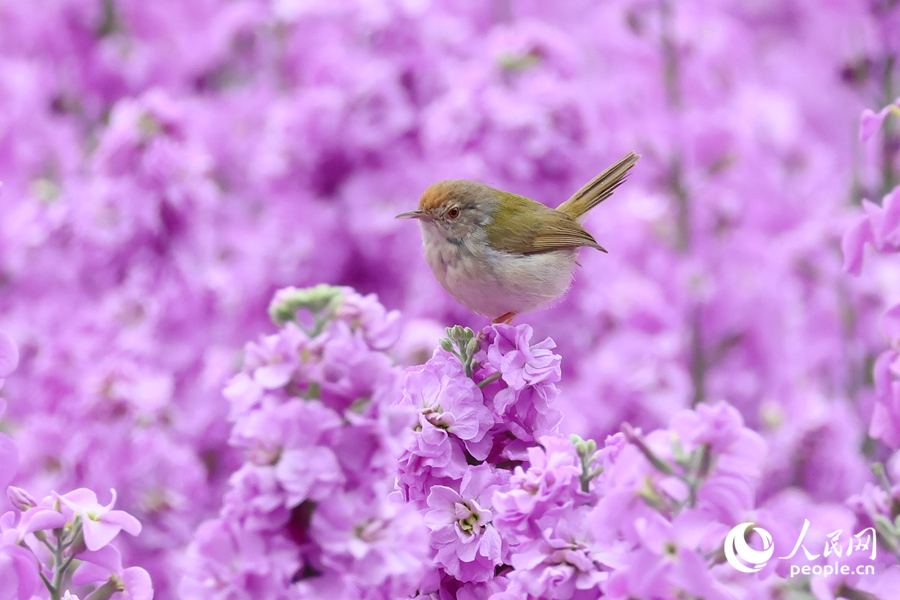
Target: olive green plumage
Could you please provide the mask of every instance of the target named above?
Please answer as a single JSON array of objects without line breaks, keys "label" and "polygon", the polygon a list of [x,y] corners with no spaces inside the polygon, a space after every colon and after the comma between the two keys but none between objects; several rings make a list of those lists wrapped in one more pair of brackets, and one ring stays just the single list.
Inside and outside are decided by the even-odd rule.
[{"label": "olive green plumage", "polygon": [[399,214],[395,218],[419,220],[425,258],[439,282],[456,300],[473,312],[493,318],[495,322],[510,323],[517,315],[550,305],[563,296],[573,281],[579,247],[590,247],[606,252],[580,223],[586,214],[614,192],[640,157],[634,153],[630,153],[589,182],[555,210],[525,197],[495,189],[470,180],[447,180],[433,183],[421,195],[417,209]]},{"label": "olive green plumage", "polygon": [[491,246],[498,250],[519,254],[529,254],[576,247],[590,247],[607,252],[580,223],[587,212],[609,197],[617,187],[623,183],[628,172],[640,157],[632,152],[594,178],[555,210],[526,197],[491,188],[503,209],[494,213],[493,222],[485,226]]},{"label": "olive green plumage", "polygon": [[493,221],[485,227],[491,245],[494,249],[506,252],[520,254],[529,254],[567,248],[586,246],[605,251],[587,231],[571,215],[551,208],[525,197],[498,190],[494,190],[504,209],[494,214]]}]

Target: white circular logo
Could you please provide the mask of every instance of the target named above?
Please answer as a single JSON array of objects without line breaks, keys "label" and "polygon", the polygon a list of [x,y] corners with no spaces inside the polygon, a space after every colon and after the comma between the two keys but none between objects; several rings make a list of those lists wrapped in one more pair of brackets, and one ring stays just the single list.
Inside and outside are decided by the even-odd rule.
[{"label": "white circular logo", "polygon": [[[755,526],[750,522],[736,525],[728,534],[724,543],[724,551],[728,563],[740,571],[747,573],[754,573],[763,568],[774,552],[773,542],[770,534],[765,530]],[[751,530],[757,532],[763,540],[763,550],[755,550],[747,544],[746,535]]]}]

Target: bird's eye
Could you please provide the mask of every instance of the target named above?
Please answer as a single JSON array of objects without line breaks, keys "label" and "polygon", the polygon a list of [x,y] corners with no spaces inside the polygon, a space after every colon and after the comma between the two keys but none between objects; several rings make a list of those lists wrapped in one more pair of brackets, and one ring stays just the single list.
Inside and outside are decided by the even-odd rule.
[{"label": "bird's eye", "polygon": [[447,212],[447,216],[451,219],[455,219],[460,215],[460,211],[459,207],[451,207]]}]

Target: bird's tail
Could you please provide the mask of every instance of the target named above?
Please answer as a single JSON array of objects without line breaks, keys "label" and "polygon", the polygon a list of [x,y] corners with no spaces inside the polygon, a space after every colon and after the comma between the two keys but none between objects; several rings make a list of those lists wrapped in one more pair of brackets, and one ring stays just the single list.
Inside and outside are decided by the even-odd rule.
[{"label": "bird's tail", "polygon": [[612,195],[615,189],[623,183],[629,171],[637,162],[641,155],[631,152],[586,184],[569,199],[557,207],[558,211],[564,212],[580,222],[590,210]]}]

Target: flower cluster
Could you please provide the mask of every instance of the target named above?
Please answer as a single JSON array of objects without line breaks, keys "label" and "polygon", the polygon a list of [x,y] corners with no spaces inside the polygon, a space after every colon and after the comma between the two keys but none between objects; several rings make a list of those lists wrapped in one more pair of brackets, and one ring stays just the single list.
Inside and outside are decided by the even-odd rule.
[{"label": "flower cluster", "polygon": [[[888,281],[889,292],[885,294],[892,302],[881,316],[881,329],[890,346],[874,360],[872,370],[875,398],[868,435],[885,444],[893,453],[885,462],[875,462],[872,466],[876,481],[865,484],[861,491],[848,499],[848,505],[856,512],[859,522],[876,530],[884,547],[900,560],[900,456],[900,302],[895,293],[891,293],[892,282]],[[858,276],[862,273],[866,248],[870,247],[886,261],[880,264],[873,256],[866,261],[886,273],[896,272],[896,258],[889,256],[900,253],[900,186],[893,188],[884,196],[880,205],[865,199],[862,204],[864,214],[848,229],[843,238],[844,268],[850,273]],[[893,181],[889,150],[896,142],[896,132],[888,118],[900,119],[900,99],[876,113],[868,109],[863,112],[860,123],[860,139],[864,142],[881,134],[884,147],[888,149],[882,158],[884,187],[889,186]]]},{"label": "flower cluster", "polygon": [[[87,590],[90,600],[107,600],[113,597],[124,600],[152,600],[154,594],[149,574],[141,567],[123,567],[120,551],[112,543],[122,530],[136,537],[141,531],[141,523],[127,512],[115,510],[116,492],[111,490],[112,498],[108,505],[102,505],[93,491],[81,488],[62,495],[55,493],[38,502],[25,490],[8,484],[14,477],[18,462],[18,449],[8,436],[0,433],[0,487],[7,489],[8,498],[14,509],[0,516],[0,576],[3,598],[22,600],[41,598],[79,600],[69,589]],[[7,376],[15,370],[18,360],[18,347],[7,333],[0,329],[0,375]],[[0,418],[6,406],[0,398]]]},{"label": "flower cluster", "polygon": [[[885,505],[884,492],[866,487],[863,499],[850,499],[850,505],[820,504],[789,491],[759,500],[770,450],[762,435],[747,427],[738,410],[722,401],[675,413],[666,427],[646,434],[627,424],[598,449],[594,441],[561,437],[556,431],[558,415],[551,406],[560,376],[560,360],[550,339],[533,345],[531,326],[491,325],[478,334],[460,327],[451,328],[432,358],[422,366],[407,369],[397,403],[418,413],[401,459],[397,481],[407,502],[421,512],[429,529],[434,570],[421,581],[416,596],[504,600],[586,600],[592,598],[706,598],[722,600],[779,596],[791,588],[791,561],[770,561],[759,577],[749,578],[727,563],[723,545],[730,531],[742,523],[754,523],[771,533],[780,551],[804,541],[804,548],[826,547],[825,555],[806,553],[834,568],[837,562],[864,564],[863,554],[829,550],[841,531],[866,526],[874,520],[883,545],[898,551],[900,538],[892,521],[870,512]],[[860,596],[890,584],[898,573],[893,554],[881,555],[879,577],[813,577],[805,582],[821,599],[844,593]],[[817,523],[801,528],[798,516],[816,517]]]},{"label": "flower cluster", "polygon": [[419,591],[427,594],[451,588],[457,594],[483,593],[500,585],[496,574],[509,562],[510,540],[500,535],[495,522],[494,494],[508,486],[512,468],[527,459],[528,448],[535,446],[537,437],[554,432],[561,416],[551,404],[559,392],[555,384],[560,380],[560,357],[551,351],[556,345],[549,339],[532,345],[532,327],[499,324],[487,327],[476,336],[472,330],[457,326],[450,329],[431,359],[422,366],[407,369],[398,405],[418,412],[412,435],[399,462],[398,483],[405,499],[423,511],[429,529],[437,572]]},{"label": "flower cluster", "polygon": [[398,337],[397,313],[389,313],[371,296],[363,297],[349,289],[323,286],[302,290],[290,288],[277,292],[269,311],[279,331],[246,346],[243,368],[225,387],[233,428],[229,442],[243,452],[245,462],[231,477],[219,517],[201,524],[189,552],[193,560],[179,591],[183,599],[233,598],[276,599],[291,597],[390,599],[412,593],[420,581],[427,556],[426,528],[420,516],[394,493],[397,454],[412,414],[391,407],[399,372],[385,352]]},{"label": "flower cluster", "polygon": [[757,434],[745,428],[736,409],[721,403],[675,414],[669,430],[657,430],[646,437],[632,428],[609,437],[602,448],[578,438],[543,437],[540,448],[530,449],[527,468],[517,466],[508,490],[495,494],[498,528],[514,541],[510,559],[509,587],[494,600],[596,598],[602,593],[609,598],[674,597],[732,598],[723,577],[728,571],[714,569],[726,532],[754,508],[754,495],[759,482],[758,460],[765,454],[765,444]]},{"label": "flower cluster", "polygon": [[[593,441],[569,440],[554,436],[545,436],[540,439],[540,446],[529,449],[527,467],[518,466],[510,479],[508,489],[498,492],[494,499],[497,510],[497,525],[507,538],[513,541],[510,557],[509,587],[494,599],[597,597],[597,585],[608,578],[610,565],[617,564],[594,546],[587,520],[591,507],[599,498],[591,480],[602,473],[621,441],[620,433],[599,454]],[[599,459],[601,466],[593,467]]]},{"label": "flower cluster", "polygon": [[69,589],[84,589],[91,600],[106,600],[113,597],[125,600],[152,600],[154,593],[149,573],[141,567],[123,567],[120,551],[111,543],[122,530],[137,536],[141,530],[141,524],[135,517],[123,511],[113,509],[116,499],[115,489],[108,505],[102,505],[93,491],[82,488],[63,495],[54,494],[37,503],[25,490],[9,486],[9,498],[19,514],[11,510],[0,517],[0,552],[4,557],[4,582],[12,587],[3,591],[21,600],[44,596],[56,600],[64,597],[73,600],[79,599]]},{"label": "flower cluster", "polygon": [[[881,440],[895,450],[900,448],[900,302],[890,307],[882,317],[882,329],[891,347],[878,357],[873,367],[873,376],[877,398],[869,433],[873,437]],[[900,186],[884,197],[881,207],[866,200],[863,206],[866,214],[847,232],[844,239],[845,265],[850,273],[859,274],[862,268],[863,250],[869,244],[882,254],[900,254]]]},{"label": "flower cluster", "polygon": [[[117,490],[116,506],[141,520],[142,535],[117,537],[124,564],[146,568],[159,598],[176,598],[199,523],[217,516],[235,471],[266,462],[284,439],[292,457],[316,457],[317,474],[279,471],[292,501],[354,486],[331,442],[336,429],[307,423],[301,431],[328,442],[294,442],[300,432],[257,432],[220,393],[240,364],[243,343],[271,330],[265,309],[276,289],[327,282],[374,294],[406,316],[399,341],[387,351],[403,366],[426,363],[446,324],[483,326],[439,287],[422,256],[418,231],[392,216],[413,207],[426,185],[445,178],[472,179],[555,206],[611,162],[632,149],[643,156],[626,185],[586,217],[585,225],[611,254],[581,251],[575,283],[556,307],[525,316],[538,341],[551,335],[564,362],[552,411],[544,401],[553,388],[528,378],[547,353],[530,343],[482,337],[474,354],[454,344],[464,376],[447,355],[414,385],[446,395],[440,407],[414,406],[422,433],[399,428],[398,448],[415,438],[422,464],[404,463],[402,489],[425,519],[431,487],[442,486],[459,494],[467,471],[466,493],[482,498],[467,510],[500,523],[480,473],[511,479],[554,430],[600,441],[632,424],[662,461],[676,456],[652,445],[653,431],[672,431],[674,416],[725,399],[766,443],[754,508],[789,515],[787,541],[809,517],[808,549],[834,532],[897,517],[881,495],[895,486],[898,433],[895,227],[900,166],[898,105],[900,4],[891,0],[758,2],[691,0],[575,2],[416,0],[154,0],[64,0],[3,2],[0,20],[0,325],[19,345],[0,339],[0,380],[17,361],[16,375],[5,379],[0,459],[13,439],[19,466],[11,483],[41,498],[57,490]],[[352,335],[313,359],[332,366],[312,374],[324,405],[343,418],[378,362],[362,358]],[[863,589],[869,579],[797,577],[784,590],[753,588],[754,598],[813,594],[823,598]],[[339,319],[381,354],[399,325],[361,305]],[[509,581],[518,529],[501,529],[499,576]],[[445,596],[490,588],[491,582],[464,581],[443,571]],[[293,367],[264,364],[253,385],[277,385]],[[296,327],[311,338],[330,334],[310,318]],[[841,268],[840,239],[847,230],[846,257],[855,278]],[[258,545],[241,550],[260,569]],[[861,199],[868,218],[855,226]],[[711,556],[711,571],[731,568]],[[535,536],[520,544],[542,549]],[[887,483],[871,471],[881,463]]]}]

